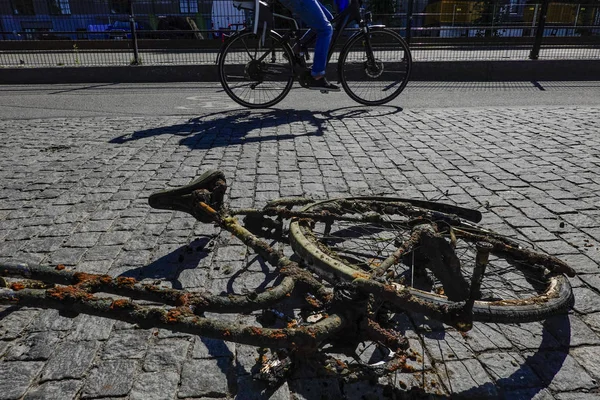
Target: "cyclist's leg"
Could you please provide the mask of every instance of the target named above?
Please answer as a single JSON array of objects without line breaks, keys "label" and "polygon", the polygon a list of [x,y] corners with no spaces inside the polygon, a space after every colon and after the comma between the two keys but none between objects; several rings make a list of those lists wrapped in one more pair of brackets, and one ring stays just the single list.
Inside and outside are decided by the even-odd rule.
[{"label": "cyclist's leg", "polygon": [[321,76],[325,74],[328,51],[333,33],[333,27],[329,21],[333,18],[330,12],[316,0],[280,0],[285,7],[295,12],[317,35],[315,46],[314,62],[312,68],[312,76]]}]

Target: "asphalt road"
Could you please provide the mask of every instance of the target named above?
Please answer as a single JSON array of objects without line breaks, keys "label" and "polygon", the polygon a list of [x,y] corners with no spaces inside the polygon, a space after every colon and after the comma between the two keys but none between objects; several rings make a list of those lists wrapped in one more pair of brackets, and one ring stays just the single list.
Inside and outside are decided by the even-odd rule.
[{"label": "asphalt road", "polygon": [[[97,116],[161,116],[182,115],[189,116],[231,109],[240,107],[228,98],[218,83],[164,83],[146,84],[67,84],[45,85],[0,85],[0,119],[20,119]],[[405,110],[431,108],[557,106],[600,105],[600,82],[571,82],[410,82],[403,94],[386,106]],[[351,100],[345,93],[332,93],[325,95],[295,86],[291,93],[275,108],[305,110],[320,112],[330,111],[360,105]]]}]

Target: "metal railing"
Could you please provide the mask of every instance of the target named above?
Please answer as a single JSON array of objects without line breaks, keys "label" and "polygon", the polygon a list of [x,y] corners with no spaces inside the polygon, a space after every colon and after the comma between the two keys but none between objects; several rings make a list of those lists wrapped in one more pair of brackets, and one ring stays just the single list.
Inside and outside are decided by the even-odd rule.
[{"label": "metal railing", "polygon": [[[221,43],[227,35],[248,25],[252,19],[251,12],[235,9],[231,0],[19,0],[0,0],[0,66],[9,67],[88,66],[110,66],[136,64],[153,65],[181,65],[213,63]],[[409,41],[415,61],[562,59],[600,59],[600,3],[561,3],[544,0],[535,4],[513,4],[487,0],[441,0],[429,4],[419,0],[401,0],[394,10],[382,10],[372,1],[365,6],[375,11],[373,23],[383,23],[399,32]]]}]

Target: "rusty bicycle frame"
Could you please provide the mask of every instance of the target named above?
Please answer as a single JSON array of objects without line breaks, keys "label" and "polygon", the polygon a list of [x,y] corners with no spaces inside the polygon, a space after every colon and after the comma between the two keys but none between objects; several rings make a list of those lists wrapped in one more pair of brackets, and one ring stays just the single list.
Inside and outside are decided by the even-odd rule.
[{"label": "rusty bicycle frame", "polygon": [[[284,348],[305,353],[315,352],[323,343],[343,340],[352,342],[368,340],[380,343],[396,353],[396,357],[377,369],[378,375],[404,366],[407,357],[401,353],[408,348],[408,340],[395,330],[383,327],[376,309],[378,302],[385,301],[396,309],[420,313],[463,331],[470,329],[473,321],[471,309],[478,294],[492,244],[483,242],[477,244],[475,271],[467,289],[466,300],[439,305],[422,301],[400,285],[391,285],[380,279],[406,248],[406,244],[378,266],[371,275],[361,272],[346,276],[341,266],[338,279],[326,283],[314,276],[324,277],[318,270],[311,270],[283,255],[255,233],[265,236],[277,229],[282,219],[293,219],[303,225],[311,221],[338,218],[325,211],[315,212],[297,211],[292,208],[312,202],[305,199],[281,199],[270,202],[263,210],[246,209],[233,211],[226,209],[223,202],[226,186],[224,175],[217,171],[209,171],[189,186],[150,195],[149,202],[152,207],[187,212],[202,222],[215,224],[234,235],[276,269],[283,278],[279,284],[261,292],[254,291],[244,295],[217,295],[165,288],[126,277],[115,277],[71,271],[61,265],[53,267],[14,263],[0,263],[0,304],[50,308],[117,319],[137,324],[141,327],[156,327],[271,349]],[[204,312],[227,313],[242,313],[267,309],[285,300],[301,285],[304,289],[304,298],[313,309],[321,312],[321,319],[314,323],[290,324],[283,328],[268,328],[230,323],[204,316]],[[476,222],[482,217],[477,211],[442,204],[403,199],[408,203],[436,208],[451,215],[459,214]],[[409,242],[429,235],[432,239],[432,251],[441,251],[430,226],[425,225],[416,228]],[[241,225],[234,215],[245,215],[246,226]],[[570,267],[558,262],[564,273],[572,274]],[[6,282],[1,276],[27,280]],[[109,293],[120,297],[97,296],[97,293]],[[148,305],[143,301],[157,303]]]}]

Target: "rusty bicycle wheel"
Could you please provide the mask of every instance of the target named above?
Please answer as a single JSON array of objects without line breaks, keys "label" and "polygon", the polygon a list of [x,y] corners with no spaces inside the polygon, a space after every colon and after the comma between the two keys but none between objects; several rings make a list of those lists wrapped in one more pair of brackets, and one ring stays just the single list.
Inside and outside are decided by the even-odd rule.
[{"label": "rusty bicycle wheel", "polygon": [[[392,198],[364,198],[356,197],[321,201],[304,207],[303,211],[330,216],[326,219],[313,220],[299,219],[290,223],[290,240],[294,250],[308,267],[331,283],[352,282],[358,278],[376,280],[396,288],[399,297],[405,288],[423,302],[440,306],[469,301],[469,287],[475,268],[478,243],[488,243],[491,249],[479,292],[472,308],[472,320],[513,323],[540,320],[569,309],[573,301],[571,286],[565,274],[574,275],[573,270],[559,259],[537,252],[521,243],[480,227],[454,215],[429,208],[420,207]],[[415,240],[415,227],[429,225],[436,231],[437,243],[435,248],[423,240]],[[453,266],[460,268],[460,273],[452,275],[446,270]],[[381,266],[390,260],[394,260],[387,269]]]}]

